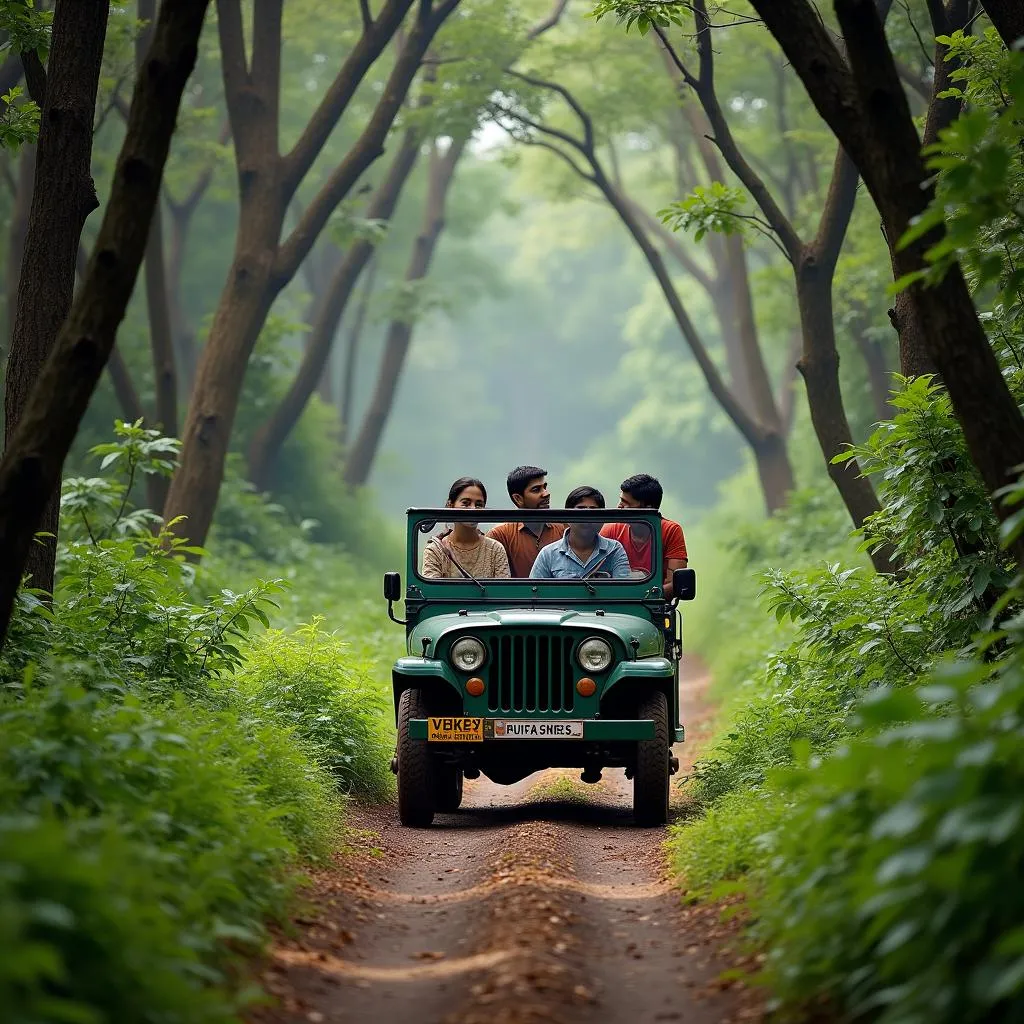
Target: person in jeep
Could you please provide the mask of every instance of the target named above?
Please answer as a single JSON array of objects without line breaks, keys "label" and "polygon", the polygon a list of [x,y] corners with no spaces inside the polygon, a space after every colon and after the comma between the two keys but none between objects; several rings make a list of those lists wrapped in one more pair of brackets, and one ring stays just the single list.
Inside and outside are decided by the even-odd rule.
[{"label": "person in jeep", "polygon": [[[499,542],[506,550],[512,578],[528,578],[538,555],[544,547],[562,538],[566,528],[565,523],[533,522],[508,522],[497,525],[489,531],[488,537]],[[514,505],[521,509],[550,509],[550,495],[546,478],[546,470],[536,466],[519,466],[512,470],[507,476],[507,490]]]},{"label": "person in jeep", "polygon": [[[599,574],[615,579],[625,579],[630,577],[629,561],[623,546],[619,541],[601,536],[599,522],[574,522],[566,529],[561,539],[544,547],[538,555],[530,573],[530,578],[580,578]],[[566,498],[565,507],[574,509],[605,508],[605,500],[602,493],[594,487],[582,486],[573,490]]]},{"label": "person in jeep", "polygon": [[[643,576],[651,570],[651,534],[646,526],[630,525],[620,522],[607,524],[601,531],[603,536],[617,540],[623,545],[633,572]],[[659,481],[651,475],[640,473],[621,482],[619,508],[639,508],[660,509],[663,496],[663,488]],[[671,581],[674,570],[688,566],[688,557],[684,536],[680,524],[668,519],[662,518],[662,568],[663,586],[666,592],[671,592]]]}]

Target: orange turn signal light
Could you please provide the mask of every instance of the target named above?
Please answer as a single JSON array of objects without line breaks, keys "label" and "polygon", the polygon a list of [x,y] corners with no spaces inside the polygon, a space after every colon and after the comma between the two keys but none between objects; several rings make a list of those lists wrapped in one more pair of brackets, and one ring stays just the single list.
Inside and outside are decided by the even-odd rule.
[{"label": "orange turn signal light", "polygon": [[485,687],[484,681],[478,677],[471,677],[466,684],[466,691],[470,696],[478,697],[483,694]]},{"label": "orange turn signal light", "polygon": [[596,691],[597,687],[594,680],[588,677],[582,677],[576,684],[576,691],[583,697],[591,697]]}]

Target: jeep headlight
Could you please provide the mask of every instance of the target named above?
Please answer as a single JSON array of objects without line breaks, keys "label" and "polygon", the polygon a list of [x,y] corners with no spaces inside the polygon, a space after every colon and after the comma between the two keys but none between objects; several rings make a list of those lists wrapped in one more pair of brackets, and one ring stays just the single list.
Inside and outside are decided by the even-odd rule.
[{"label": "jeep headlight", "polygon": [[613,658],[613,651],[611,646],[607,641],[595,637],[583,641],[577,651],[577,659],[582,669],[589,673],[600,673],[609,667]]},{"label": "jeep headlight", "polygon": [[464,672],[474,672],[482,666],[486,657],[486,651],[483,643],[475,637],[462,637],[452,645],[450,652],[450,661],[455,668]]}]

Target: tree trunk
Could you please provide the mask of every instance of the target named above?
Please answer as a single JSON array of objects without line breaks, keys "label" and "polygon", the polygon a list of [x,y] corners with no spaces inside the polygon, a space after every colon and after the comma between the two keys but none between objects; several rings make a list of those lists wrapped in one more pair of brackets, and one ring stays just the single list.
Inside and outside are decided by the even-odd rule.
[{"label": "tree trunk", "polygon": [[[344,474],[345,483],[352,487],[362,487],[368,481],[395,398],[399,381],[414,329],[415,317],[414,313],[390,323],[377,382],[359,432],[347,456]],[[446,201],[458,163],[469,141],[469,135],[452,139],[444,156],[439,156],[435,148],[432,157],[423,225],[414,245],[404,280],[408,286],[426,278],[444,225]]]},{"label": "tree trunk", "polygon": [[[897,295],[889,313],[890,321],[898,333],[901,372],[906,378],[925,375],[938,376],[937,368],[929,353],[920,320],[910,294],[904,291]],[[956,85],[952,75],[960,66],[960,61],[947,59],[947,47],[936,41],[933,63],[934,71],[921,146],[928,147],[937,141],[940,131],[952,123],[961,111],[962,105],[960,98],[947,93]],[[943,24],[932,25],[936,35],[949,34],[965,25],[970,15],[967,0],[951,0],[947,5],[937,4],[942,10]],[[898,276],[895,260],[895,243],[890,239],[890,252],[893,263],[894,277]]]},{"label": "tree trunk", "polygon": [[[337,267],[328,284],[299,367],[288,391],[268,419],[253,436],[248,453],[249,480],[260,490],[267,490],[275,461],[284,442],[294,428],[322,376],[345,309],[359,276],[373,256],[375,245],[371,239],[361,239],[352,243]],[[390,220],[405,184],[415,164],[420,148],[420,132],[410,128],[405,134],[386,176],[366,208],[366,219],[386,221]]]},{"label": "tree trunk", "polygon": [[3,356],[7,355],[14,332],[19,284],[32,199],[32,193],[36,162],[36,145],[27,143],[23,148],[18,163],[18,174],[12,213],[8,231],[8,244],[6,274],[6,308],[7,330]]},{"label": "tree trunk", "polygon": [[[920,153],[920,142],[879,17],[871,0],[834,0],[849,59],[848,66],[812,7],[806,0],[751,0],[754,7],[788,56],[816,107],[856,163],[881,215],[889,244],[895,247],[912,221],[928,206],[935,193]],[[955,266],[935,287],[914,284],[907,289],[929,354],[943,378],[974,463],[992,494],[1013,479],[1013,467],[1024,464],[1024,418],[1012,397],[978,317],[959,266]],[[894,270],[898,277],[927,268],[926,251],[943,236],[940,229],[893,253]],[[993,507],[1001,521],[1011,512],[994,496]],[[1024,562],[1024,538],[1013,546],[1017,559]]]},{"label": "tree trunk", "polygon": [[724,276],[731,290],[736,337],[740,350],[751,398],[751,407],[757,417],[774,431],[781,426],[770,380],[759,341],[747,264],[747,257],[742,238],[739,234],[730,234],[724,239],[725,257]]},{"label": "tree trunk", "polygon": [[[92,126],[110,2],[81,3],[76,0],[56,0],[28,228],[26,236],[6,380],[5,435],[9,446],[41,369],[54,344],[72,303],[79,243],[86,218],[98,203],[91,175]],[[30,546],[26,564],[32,586],[52,593],[56,550],[54,538]],[[56,535],[59,512],[59,475],[41,511],[39,531]]]},{"label": "tree trunk", "polygon": [[[907,378],[927,375],[937,376],[938,371],[930,352],[922,323],[917,314],[917,310],[910,293],[905,290],[896,295],[893,306],[888,310],[888,317],[898,336],[901,374]],[[896,265],[893,259],[893,270],[895,275]]]},{"label": "tree trunk", "polygon": [[[35,384],[31,389],[0,464],[0,644],[5,637],[17,589],[43,512],[60,481],[62,466],[114,343],[137,277],[184,86],[195,63],[200,31],[209,0],[178,0],[164,5],[148,58],[135,86],[128,127],[114,174],[110,197],[84,283]],[[59,69],[57,21],[55,17],[51,69]],[[70,40],[80,52],[89,40],[81,30]],[[70,0],[70,7],[92,12],[93,5]],[[40,136],[40,165],[46,151]],[[53,122],[44,115],[43,127]],[[70,260],[73,275],[74,252]]]},{"label": "tree trunk", "polygon": [[145,418],[145,413],[139,396],[124,358],[116,347],[111,352],[107,365],[107,369],[116,397],[121,408],[124,420],[131,423]]},{"label": "tree trunk", "polygon": [[360,345],[379,264],[375,257],[366,270],[361,293],[355,316],[349,330],[345,346],[342,373],[339,413],[342,441],[347,445],[352,427],[354,391]]},{"label": "tree trunk", "polygon": [[794,482],[788,455],[786,440],[783,433],[767,433],[751,445],[766,508],[770,513],[785,507],[788,502],[789,492],[793,490]]},{"label": "tree trunk", "polygon": [[982,0],[982,7],[999,34],[1008,49],[1012,49],[1016,41],[1024,37],[1024,4],[1019,0]]},{"label": "tree trunk", "polygon": [[[145,258],[145,281],[156,410],[155,425],[166,436],[177,436],[177,399],[178,385],[164,252],[162,210],[158,202],[151,223]],[[138,20],[144,23],[137,35],[135,48],[137,73],[142,66],[152,38],[157,14],[157,0],[138,0],[137,7]],[[161,514],[169,486],[169,479],[153,473],[147,477],[147,500],[153,511]]]},{"label": "tree trunk", "polygon": [[278,154],[278,101],[280,66],[280,4],[257,5],[251,71],[247,68],[241,9],[237,0],[220,0],[218,21],[227,98],[237,156],[240,202],[240,219],[234,259],[197,370],[188,414],[184,425],[179,468],[172,481],[164,511],[165,521],[194,545],[203,545],[213,518],[246,365],[275,297],[293,279],[330,215],[383,150],[385,139],[432,39],[459,0],[445,0],[434,9],[423,3],[372,113],[358,139],[330,175],[285,242],[280,241],[285,213],[295,191],[371,65],[397,30],[410,0],[390,0],[351,52],[324,101],[289,155]]},{"label": "tree trunk", "polygon": [[153,365],[156,412],[156,425],[167,436],[177,436],[177,375],[171,328],[164,262],[162,223],[161,211],[158,204],[151,224],[145,259],[145,275],[151,350]]},{"label": "tree trunk", "polygon": [[853,340],[865,364],[874,413],[876,420],[881,421],[891,419],[895,411],[889,400],[892,382],[884,348],[880,343],[868,337],[863,323],[856,323],[851,329]]},{"label": "tree trunk", "polygon": [[184,395],[191,394],[197,361],[195,333],[189,321],[182,294],[182,279],[188,234],[195,207],[186,202],[180,205],[169,203],[171,236],[166,269],[169,318],[176,365]]},{"label": "tree trunk", "polygon": [[[838,491],[856,528],[864,528],[866,518],[879,510],[880,504],[870,480],[861,473],[855,459],[836,464],[832,460],[852,447],[853,440],[842,397],[839,375],[839,356],[836,350],[832,296],[832,267],[819,265],[812,250],[797,268],[797,294],[803,338],[803,352],[797,366],[805,381],[812,424],[830,476]],[[874,568],[881,573],[893,573],[895,569],[891,549],[878,549],[870,552]]]}]

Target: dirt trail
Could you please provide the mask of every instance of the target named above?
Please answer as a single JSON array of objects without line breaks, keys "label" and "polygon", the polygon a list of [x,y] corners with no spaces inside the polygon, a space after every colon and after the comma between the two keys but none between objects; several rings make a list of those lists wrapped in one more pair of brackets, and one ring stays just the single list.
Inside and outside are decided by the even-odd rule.
[{"label": "dirt trail", "polygon": [[[620,771],[606,772],[602,783],[585,787],[574,770],[544,772],[514,787],[497,787],[482,779],[466,785],[464,807],[455,815],[439,815],[430,831],[400,828],[393,807],[357,809],[352,816],[361,833],[336,867],[316,876],[310,898],[316,916],[298,920],[296,936],[282,940],[274,950],[263,979],[280,1004],[251,1015],[254,1024],[373,1021],[427,1024],[518,1024],[544,1021],[714,1024],[762,1018],[759,998],[741,985],[716,981],[730,963],[723,956],[716,912],[687,909],[667,877],[663,851],[665,829],[638,829],[632,824],[630,786]],[[688,742],[676,751],[686,768],[709,717],[705,699],[706,677],[697,664],[680,685]]]}]

